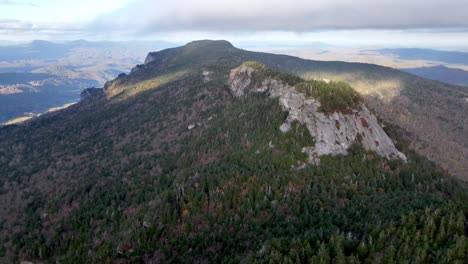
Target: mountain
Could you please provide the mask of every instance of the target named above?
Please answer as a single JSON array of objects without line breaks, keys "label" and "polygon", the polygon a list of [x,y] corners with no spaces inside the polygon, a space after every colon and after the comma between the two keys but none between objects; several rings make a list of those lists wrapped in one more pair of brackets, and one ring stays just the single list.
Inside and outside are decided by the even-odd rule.
[{"label": "mountain", "polygon": [[26,116],[33,116],[45,112],[52,107],[56,107],[78,101],[80,91],[85,88],[98,85],[98,83],[92,79],[74,78],[73,79],[45,73],[0,73],[0,125],[10,120]]},{"label": "mountain", "polygon": [[468,244],[465,227],[468,215],[466,184],[447,175],[434,164],[411,150],[406,131],[377,118],[368,107],[368,98],[362,97],[346,83],[326,80],[307,80],[277,69],[290,67],[289,71],[329,69],[375,69],[370,76],[378,76],[384,72],[445,87],[441,84],[377,66],[305,61],[296,58],[239,50],[226,41],[197,41],[184,46],[149,54],[145,63],[109,82],[101,89],[87,89],[82,94],[83,101],[64,110],[47,114],[20,125],[7,126],[0,129],[0,262],[119,263],[356,263],[427,262],[464,263]]},{"label": "mountain", "polygon": [[460,69],[449,68],[441,65],[440,66],[428,67],[417,68],[407,69],[403,69],[403,71],[420,76],[425,78],[439,81],[451,84],[463,86],[468,86],[468,72]]},{"label": "mountain", "polygon": [[380,53],[386,55],[392,55],[404,60],[424,60],[431,61],[448,63],[453,64],[459,64],[468,65],[468,52],[448,51],[435,50],[429,49],[407,48],[398,48],[396,49],[386,49],[376,50]]},{"label": "mountain", "polygon": [[[357,63],[331,62],[304,60],[295,57],[245,51],[237,49],[228,44],[220,42],[213,51],[203,48],[198,49],[196,53],[189,50],[187,55],[175,49],[169,49],[159,53],[150,53],[145,62],[158,61],[162,62],[181,61],[183,65],[191,65],[194,61],[205,60],[209,62],[220,60],[224,63],[230,62],[237,63],[247,60],[257,61],[263,63],[276,70],[287,72],[308,79],[343,81],[350,84],[354,88],[364,97],[367,105],[376,112],[378,117],[395,125],[404,130],[411,144],[411,148],[422,155],[426,156],[451,173],[465,179],[468,174],[468,118],[465,114],[468,110],[467,98],[468,92],[465,87],[450,85],[422,78],[393,69],[369,64]],[[146,65],[141,65],[134,70],[139,79],[151,76],[152,68],[147,74],[144,70]],[[203,42],[193,44],[193,46],[203,45]]]},{"label": "mountain", "polygon": [[129,72],[134,65],[142,62],[149,51],[172,45],[164,42],[90,42],[81,40],[59,43],[37,40],[30,43],[18,45],[0,46],[0,124],[13,119],[35,116],[44,112],[51,108],[78,101],[82,89],[92,87],[101,87],[108,81],[113,79],[123,72]]},{"label": "mountain", "polygon": [[[0,73],[0,85],[14,85],[20,83],[26,83],[43,80],[48,78],[57,77],[50,74],[44,74],[46,73],[41,74],[25,73]],[[6,94],[6,91],[3,91],[2,94]]]},{"label": "mountain", "polygon": [[62,73],[68,74],[73,71],[74,75],[83,74],[94,77],[102,85],[107,81],[116,77],[106,78],[105,72],[127,72],[136,64],[141,62],[149,51],[174,46],[174,44],[159,41],[153,42],[91,42],[80,40],[61,43],[48,42],[47,41],[36,40],[26,44],[7,46],[0,46],[0,72],[44,72],[62,76]]},{"label": "mountain", "polygon": [[86,49],[105,48],[110,49],[118,47],[133,47],[133,49],[144,46],[150,46],[163,48],[175,46],[174,44],[160,41],[158,42],[151,42],[146,43],[142,42],[137,43],[115,42],[91,42],[80,40],[58,43],[41,40],[35,40],[29,43],[14,45],[0,46],[0,60],[10,62],[28,60],[56,60],[64,58],[81,49]]},{"label": "mountain", "polygon": [[40,68],[31,72],[34,73],[41,73],[52,74],[58,76],[64,77],[70,79],[84,79],[93,80],[96,82],[96,86],[102,86],[106,82],[115,78],[121,73],[126,71],[126,69],[118,69],[118,67],[112,68],[108,68],[108,69],[104,67],[100,68],[99,66],[93,67],[87,67],[87,69],[73,70],[69,68],[73,67],[55,66],[47,66],[49,67]]},{"label": "mountain", "polygon": [[2,61],[32,60],[38,59],[49,60],[54,59],[58,59],[64,57],[69,50],[74,46],[72,42],[65,45],[44,41],[39,40],[35,40],[27,44],[7,46],[0,46],[0,57]]}]

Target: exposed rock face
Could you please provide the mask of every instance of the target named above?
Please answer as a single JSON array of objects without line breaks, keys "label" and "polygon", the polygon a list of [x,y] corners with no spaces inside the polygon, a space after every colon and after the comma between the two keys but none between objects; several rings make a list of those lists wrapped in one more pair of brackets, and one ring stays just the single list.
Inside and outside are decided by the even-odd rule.
[{"label": "exposed rock face", "polygon": [[202,76],[203,74],[203,79],[205,83],[212,81],[213,77],[212,78],[213,73],[212,71],[204,70],[203,69]]},{"label": "exposed rock face", "polygon": [[158,60],[159,59],[158,54],[160,53],[156,53],[157,52],[153,53],[149,53],[145,59],[144,64],[146,65]]},{"label": "exposed rock face", "polygon": [[309,162],[318,164],[320,155],[346,155],[351,145],[355,143],[361,143],[365,149],[376,152],[380,156],[390,159],[400,159],[406,162],[406,156],[402,153],[398,151],[392,141],[380,126],[376,118],[368,109],[364,104],[360,105],[359,110],[355,110],[350,114],[345,114],[340,112],[336,112],[332,114],[327,114],[319,112],[320,102],[313,98],[309,98],[304,94],[299,92],[293,87],[286,84],[279,80],[267,78],[260,83],[254,83],[252,75],[256,70],[248,66],[243,65],[231,71],[228,82],[231,91],[235,97],[240,97],[246,94],[254,92],[267,92],[271,97],[278,98],[280,103],[284,110],[288,111],[289,115],[279,130],[285,132],[289,131],[293,122],[297,121],[306,126],[316,143],[314,147],[306,147],[302,150],[309,155]]},{"label": "exposed rock face", "polygon": [[96,100],[101,98],[105,96],[104,90],[101,88],[87,88],[83,90],[80,95],[80,99],[81,101],[85,101],[87,102]]}]

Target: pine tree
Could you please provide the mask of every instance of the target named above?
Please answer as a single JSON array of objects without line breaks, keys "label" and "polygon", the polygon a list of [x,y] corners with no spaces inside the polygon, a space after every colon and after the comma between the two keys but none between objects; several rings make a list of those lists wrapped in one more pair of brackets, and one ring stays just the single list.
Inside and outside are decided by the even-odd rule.
[{"label": "pine tree", "polygon": [[345,263],[352,264],[361,264],[360,260],[358,259],[360,258],[354,255],[352,255],[347,258],[347,262]]},{"label": "pine tree", "polygon": [[317,260],[316,264],[328,264],[330,263],[330,259],[329,252],[326,245],[322,242],[319,248],[317,255]]},{"label": "pine tree", "polygon": [[304,244],[303,249],[303,261],[309,260],[313,255],[313,252],[312,247],[311,247],[309,242],[307,240]]},{"label": "pine tree", "polygon": [[385,255],[383,259],[383,263],[386,264],[391,264],[396,263],[394,259],[395,257],[396,250],[394,246],[392,245],[390,245],[387,249],[385,253]]},{"label": "pine tree", "polygon": [[346,264],[347,262],[346,263],[346,258],[343,252],[343,250],[341,247],[338,252],[337,253],[337,254],[334,259],[334,263],[337,264]]},{"label": "pine tree", "polygon": [[463,212],[461,211],[457,214],[456,218],[455,229],[455,233],[461,236],[464,234],[464,230],[465,216]]},{"label": "pine tree", "polygon": [[333,236],[329,243],[331,247],[333,258],[333,263],[338,264],[344,264],[346,263],[346,259],[343,250],[343,239],[341,235],[337,236]]},{"label": "pine tree", "polygon": [[385,246],[386,241],[387,237],[385,233],[386,233],[385,230],[382,230],[379,234],[378,238],[376,242],[376,249],[377,251],[381,251]]},{"label": "pine tree", "polygon": [[363,239],[359,244],[357,250],[359,258],[364,259],[367,257],[368,252],[368,248],[365,241]]}]

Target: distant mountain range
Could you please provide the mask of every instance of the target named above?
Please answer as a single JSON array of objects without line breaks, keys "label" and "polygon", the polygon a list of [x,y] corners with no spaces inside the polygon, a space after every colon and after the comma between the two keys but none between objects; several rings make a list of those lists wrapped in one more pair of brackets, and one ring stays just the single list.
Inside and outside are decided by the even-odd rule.
[{"label": "distant mountain range", "polygon": [[78,100],[81,90],[85,88],[102,86],[107,81],[113,79],[121,73],[127,72],[136,64],[141,63],[148,52],[152,50],[157,50],[175,45],[166,42],[90,42],[81,40],[61,43],[56,43],[45,41],[37,40],[30,43],[17,45],[0,46],[0,124],[9,120],[27,115],[35,115],[54,107],[58,107]]},{"label": "distant mountain range", "polygon": [[97,81],[91,79],[73,78],[64,77],[56,75],[41,73],[0,73],[0,124],[16,118],[34,115],[44,112],[51,108],[78,101],[80,93],[82,89],[99,85]]},{"label": "distant mountain range", "polygon": [[402,70],[422,77],[455,85],[468,86],[468,71],[454,67],[458,65],[462,66],[464,65],[468,66],[468,52],[446,51],[427,49],[419,49],[413,48],[403,49],[382,49],[377,51],[382,54],[390,56],[395,56],[401,60],[412,60],[427,61],[433,63],[439,63],[442,65],[406,69],[402,67]]},{"label": "distant mountain range", "polygon": [[427,67],[407,69],[401,69],[404,71],[410,73],[429,79],[436,80],[447,83],[451,84],[464,86],[468,86],[468,71],[463,70],[459,69],[450,68],[440,65],[441,66]]},{"label": "distant mountain range", "polygon": [[55,60],[62,59],[69,56],[73,53],[77,53],[77,49],[90,48],[95,48],[100,49],[104,48],[109,50],[113,48],[119,48],[124,47],[132,49],[136,49],[140,47],[147,46],[162,48],[166,48],[174,46],[175,44],[160,41],[150,42],[92,42],[81,40],[59,43],[40,40],[35,40],[29,43],[18,45],[8,45],[0,46],[0,61],[6,61],[8,62],[26,60]]},{"label": "distant mountain range", "polygon": [[459,64],[468,65],[468,52],[446,51],[428,49],[410,48],[398,48],[396,49],[381,49],[376,51],[382,54],[395,56],[401,59],[406,60],[424,60],[431,61],[448,63],[453,64]]}]

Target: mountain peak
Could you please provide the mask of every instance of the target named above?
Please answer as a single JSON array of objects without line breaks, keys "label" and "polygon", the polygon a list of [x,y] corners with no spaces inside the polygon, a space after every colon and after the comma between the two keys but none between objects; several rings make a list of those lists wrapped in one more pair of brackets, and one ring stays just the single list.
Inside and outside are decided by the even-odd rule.
[{"label": "mountain peak", "polygon": [[225,56],[227,52],[237,50],[230,42],[223,40],[197,40],[189,43],[183,46],[156,52],[149,53],[144,63],[147,64],[154,62],[154,61],[163,62],[170,60],[188,59],[187,63],[196,61],[200,62],[210,60],[217,62],[219,58]]},{"label": "mountain peak", "polygon": [[223,40],[199,40],[195,41],[192,41],[185,45],[185,47],[192,48],[204,48],[208,47],[225,48],[234,48],[234,47],[229,41]]}]

